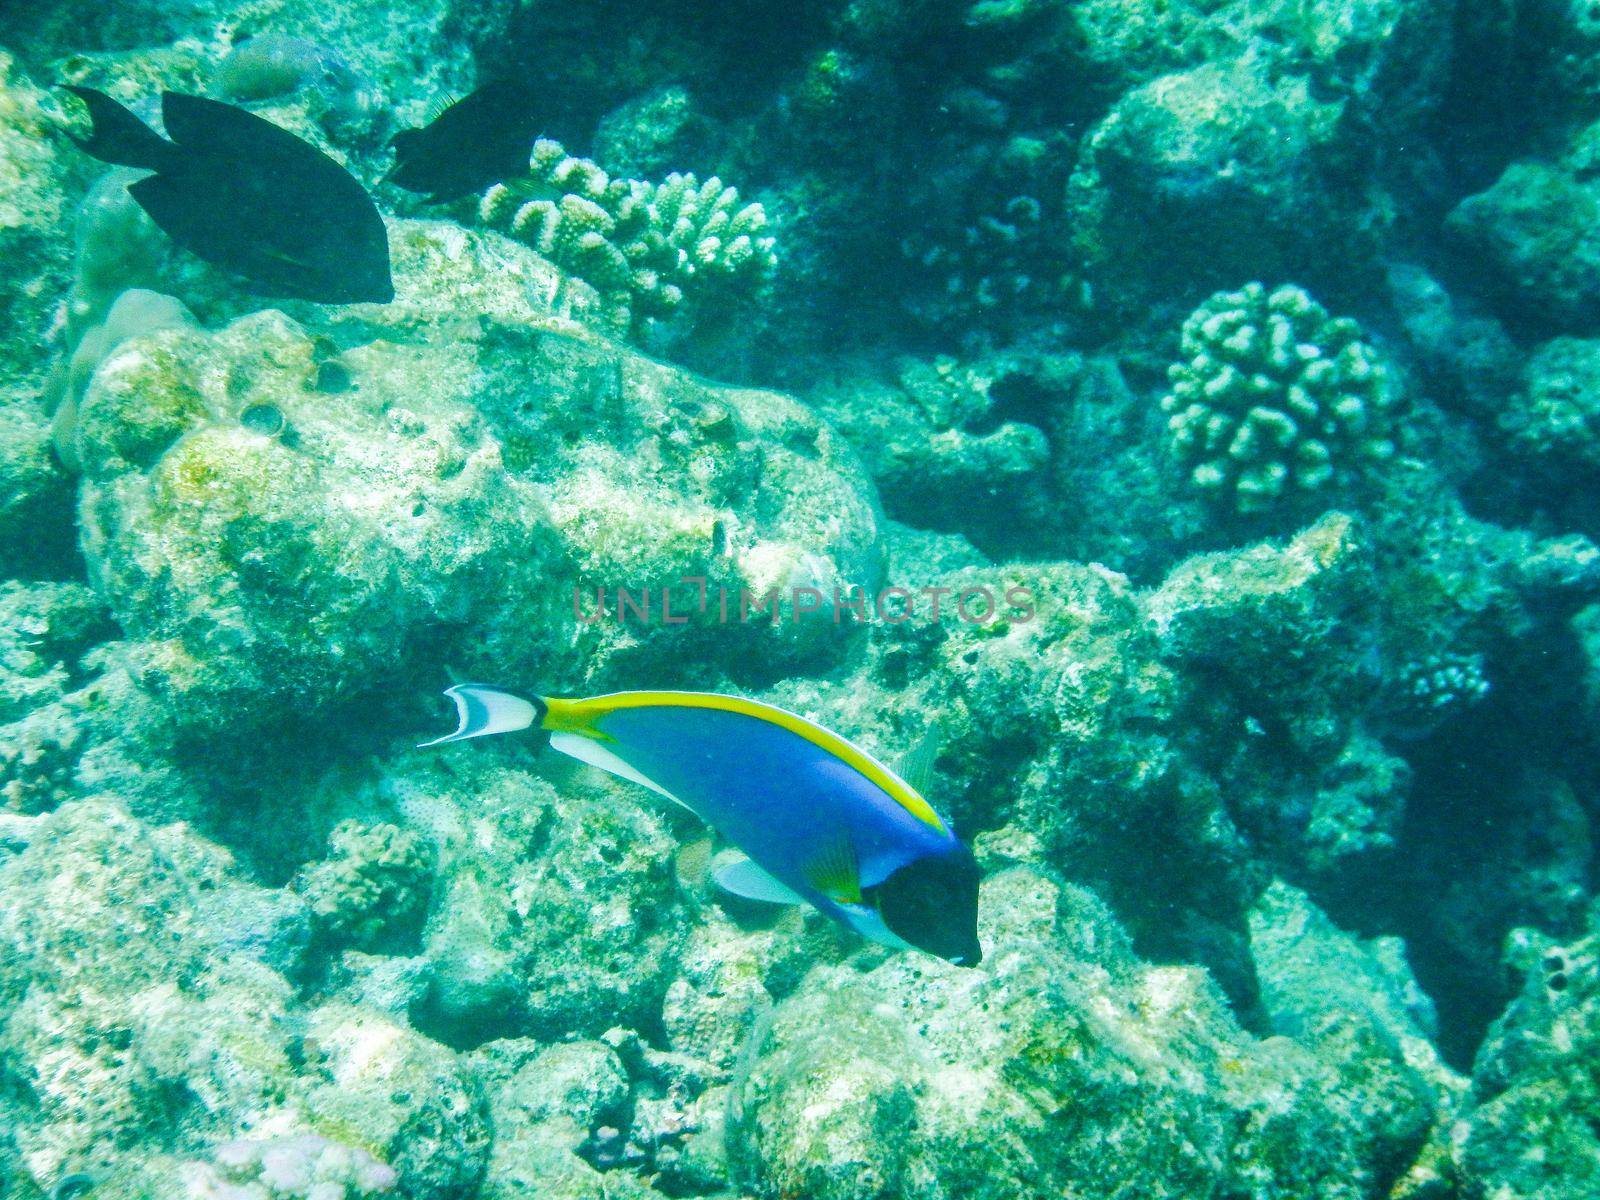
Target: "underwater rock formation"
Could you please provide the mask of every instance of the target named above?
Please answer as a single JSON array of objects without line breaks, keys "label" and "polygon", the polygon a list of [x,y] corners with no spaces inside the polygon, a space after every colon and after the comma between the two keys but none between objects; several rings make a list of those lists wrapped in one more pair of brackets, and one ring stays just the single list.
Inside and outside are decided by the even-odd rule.
[{"label": "underwater rock formation", "polygon": [[[1016,867],[990,877],[986,939],[995,945],[993,970],[979,977],[899,957],[866,973],[817,971],[778,1009],[745,1082],[737,1135],[762,1190],[813,1197],[1032,1197],[1129,1187],[1154,1196],[1224,1185],[1246,1194],[1273,1194],[1280,1187],[1317,1195],[1376,1194],[1405,1169],[1439,1111],[1425,1077],[1399,1057],[1370,1057],[1380,1029],[1354,1018],[1313,1045],[1284,1039],[1256,1042],[1233,1025],[1219,996],[1192,970],[1134,964],[1115,922],[1089,895],[1036,871]],[[920,1015],[909,1026],[897,1017],[908,1006]]]},{"label": "underwater rock formation", "polygon": [[[1262,1200],[1591,1200],[1600,1102],[1592,1082],[1600,617],[1594,187],[1597,25],[1586,3],[1423,0],[842,0],[802,5],[304,0],[0,4],[0,1192],[20,1200],[404,1196],[409,1200],[1224,1196]],[[970,971],[860,941],[818,915],[720,891],[717,837],[644,790],[513,738],[414,749],[448,722],[438,688],[463,677],[541,694],[686,687],[759,697],[839,731],[888,764],[921,760],[930,798],[976,846],[984,962]],[[146,116],[164,89],[222,96],[318,145],[366,185],[386,219],[398,293],[392,305],[266,305],[167,241],[128,196],[128,171],[95,177],[46,81],[100,87]],[[433,206],[390,185],[392,130],[424,124],[436,101],[512,76],[534,103],[533,166],[473,210]]]},{"label": "underwater rock formation", "polygon": [[325,1200],[362,1200],[392,1190],[397,1178],[393,1170],[361,1150],[343,1146],[315,1134],[260,1142],[237,1141],[219,1147],[212,1162],[187,1165],[181,1169],[187,1196],[197,1200],[227,1200],[231,1198],[278,1196]]},{"label": "underwater rock formation", "polygon": [[[510,242],[423,223],[397,227],[393,243],[405,298],[387,310],[307,329],[273,311],[242,319],[214,333],[172,328],[127,341],[91,376],[66,441],[85,473],[81,511],[93,579],[142,648],[146,679],[186,723],[214,729],[311,713],[322,702],[438,662],[453,640],[471,661],[545,674],[582,637],[588,669],[600,672],[608,652],[676,632],[659,618],[666,587],[681,586],[676,606],[707,623],[682,576],[704,577],[738,595],[871,583],[877,572],[873,507],[837,437],[793,403],[767,393],[713,388],[606,342],[568,318],[554,269]],[[839,626],[786,619],[742,626],[740,645],[771,643],[803,658],[838,644]],[[593,617],[603,593],[615,618],[620,588],[658,614],[634,629]],[[240,419],[263,404],[281,412],[287,431],[271,438]],[[479,322],[464,328],[455,315],[468,294],[450,282],[471,280]],[[581,291],[569,303],[579,316],[595,306]],[[716,551],[712,527],[721,523],[730,546]]]},{"label": "underwater rock formation", "polygon": [[1513,1194],[1541,1199],[1581,1195],[1600,1181],[1600,1142],[1590,1119],[1600,1103],[1591,1066],[1596,1049],[1597,980],[1596,935],[1592,912],[1585,935],[1564,944],[1531,930],[1521,930],[1508,944],[1509,956],[1522,979],[1517,997],[1491,1029],[1474,1065],[1472,1100],[1452,1141],[1455,1164],[1462,1177],[1472,1181],[1473,1195]]}]

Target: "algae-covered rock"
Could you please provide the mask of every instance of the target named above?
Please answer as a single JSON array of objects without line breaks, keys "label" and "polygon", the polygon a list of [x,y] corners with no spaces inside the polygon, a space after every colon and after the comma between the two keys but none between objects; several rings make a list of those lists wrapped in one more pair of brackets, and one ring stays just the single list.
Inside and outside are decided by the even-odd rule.
[{"label": "algae-covered rock", "polygon": [[0,49],[0,253],[6,264],[5,277],[0,283],[0,366],[8,376],[35,376],[47,361],[41,346],[49,332],[52,309],[58,301],[70,253],[68,188],[73,179],[55,130],[56,115],[47,104],[46,94],[34,86],[9,52]]},{"label": "algae-covered rock", "polygon": [[228,856],[180,828],[148,830],[107,801],[75,803],[46,819],[22,854],[0,862],[0,993],[6,998],[0,1030],[9,1081],[5,1112],[30,1179],[43,1187],[68,1170],[120,1173],[137,1157],[171,1144],[169,1139],[242,1117],[284,1089],[291,1071],[284,1013],[294,989],[244,945],[296,941],[293,916],[255,903],[255,888],[228,878]]},{"label": "algae-covered rock", "polygon": [[1023,531],[1036,532],[1053,516],[1045,485],[1049,448],[1038,422],[1043,414],[1019,413],[1012,420],[996,391],[993,372],[943,357],[932,362],[903,361],[884,372],[864,371],[821,383],[806,396],[858,451],[891,516],[925,529],[962,532],[982,546],[1003,545]]},{"label": "algae-covered rock", "polygon": [[[1076,237],[1095,284],[1111,299],[1225,284],[1228,278],[1281,277],[1289,272],[1352,271],[1370,254],[1372,233],[1382,220],[1371,199],[1354,193],[1341,165],[1352,149],[1344,143],[1341,102],[1326,96],[1303,76],[1275,72],[1257,55],[1212,62],[1156,80],[1125,95],[1087,137],[1068,194]],[[1146,253],[1153,240],[1163,248],[1159,256]]]},{"label": "algae-covered rock", "polygon": [[630,1085],[622,1063],[610,1048],[598,1042],[574,1042],[546,1048],[528,1039],[493,1042],[479,1050],[496,1137],[480,1195],[486,1200],[514,1200],[532,1194],[563,1200],[639,1200],[659,1194],[625,1172],[604,1173],[579,1153],[599,1131],[626,1124]]},{"label": "algae-covered rock", "polygon": [[1563,943],[1526,929],[1511,944],[1524,981],[1518,995],[1490,1031],[1474,1065],[1472,1100],[1450,1143],[1465,1195],[1477,1198],[1505,1195],[1547,1200],[1584,1195],[1600,1185],[1600,1144],[1595,1121],[1600,1102],[1593,1064],[1600,1047],[1596,1018],[1600,997],[1595,935]]},{"label": "algae-covered rock", "polygon": [[[405,223],[395,230],[401,297],[393,307],[337,312],[319,333],[268,310],[215,331],[172,328],[124,341],[94,372],[67,436],[86,473],[80,512],[92,579],[141,648],[144,680],[194,726],[237,729],[345,702],[451,658],[485,676],[553,677],[577,664],[598,675],[611,652],[639,655],[655,642],[683,655],[691,643],[742,662],[760,644],[803,657],[829,653],[844,631],[826,621],[794,622],[790,590],[871,583],[877,569],[873,507],[846,447],[797,404],[770,393],[718,389],[609,343],[566,318],[560,278],[546,263],[499,239],[464,235],[450,227]],[[702,632],[718,618],[682,577],[709,578],[733,596],[777,594],[783,619],[747,623],[712,643]],[[635,629],[616,617],[618,589],[645,600]],[[666,603],[691,612],[701,636],[682,636]],[[613,616],[587,622],[601,600]]]},{"label": "algae-covered rock", "polygon": [[866,973],[818,970],[780,1007],[742,1086],[738,1146],[749,1177],[764,1191],[822,1197],[1019,1197],[1117,1193],[1178,1197],[1221,1186],[1242,1195],[1309,1194],[1352,1197],[1379,1191],[1419,1147],[1435,1111],[1429,1093],[1409,1066],[1366,1045],[1357,1055],[1321,1052],[1285,1039],[1257,1042],[1239,1030],[1202,974],[1130,961],[1116,924],[1089,896],[1037,872],[1016,868],[986,880],[982,926],[992,966],[978,974],[900,956]]},{"label": "algae-covered rock", "polygon": [[1539,328],[1587,334],[1600,326],[1600,286],[1595,282],[1600,260],[1600,238],[1594,233],[1600,212],[1600,193],[1577,166],[1564,162],[1527,160],[1512,163],[1488,189],[1463,200],[1449,216],[1448,227],[1472,256],[1504,310],[1520,322]]},{"label": "algae-covered rock", "polygon": [[485,757],[481,744],[410,761],[376,785],[401,820],[432,844],[439,880],[421,936],[422,952],[432,971],[417,1020],[449,1041],[473,1045],[497,1037],[524,1035],[553,1041],[576,1032],[594,1037],[614,1025],[634,1026],[654,1021],[674,968],[682,923],[672,877],[672,845],[651,805],[625,783],[598,790],[578,772],[567,773],[558,788],[528,772],[525,763]]},{"label": "algae-covered rock", "polygon": [[329,1004],[307,1015],[305,1044],[312,1048],[314,1071],[304,1083],[304,1113],[309,1124],[353,1145],[366,1148],[395,1169],[406,1192],[435,1198],[472,1193],[482,1177],[492,1138],[487,1109],[476,1073],[446,1047],[411,1030],[406,1025],[359,1008]]},{"label": "algae-covered rock", "polygon": [[0,561],[11,576],[65,577],[71,575],[76,546],[71,480],[53,456],[49,421],[26,390],[0,390]]},{"label": "algae-covered rock", "polygon": [[1263,545],[1245,551],[1193,557],[1177,568],[1148,600],[1148,610],[1165,656],[1195,673],[1192,680],[1215,700],[1220,691],[1234,692],[1236,704],[1265,726],[1310,753],[1343,746],[1349,721],[1368,685],[1362,658],[1372,610],[1371,557],[1354,520],[1345,514],[1335,512],[1280,547]]},{"label": "algae-covered rock", "polygon": [[367,826],[347,820],[335,828],[330,838],[330,856],[304,870],[296,882],[298,891],[307,899],[314,920],[325,937],[362,946],[414,934],[427,903],[433,864],[429,847],[414,834],[386,824]]},{"label": "algae-covered rock", "polygon": [[1589,479],[1600,469],[1600,341],[1561,337],[1541,345],[1526,362],[1522,387],[1513,392],[1498,419],[1508,437],[1513,450],[1534,460],[1558,479]]}]

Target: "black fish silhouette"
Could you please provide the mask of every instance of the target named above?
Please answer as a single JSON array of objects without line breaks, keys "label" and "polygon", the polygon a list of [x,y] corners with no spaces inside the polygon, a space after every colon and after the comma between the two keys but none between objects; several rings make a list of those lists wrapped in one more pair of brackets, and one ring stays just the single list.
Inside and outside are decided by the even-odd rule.
[{"label": "black fish silhouette", "polygon": [[523,81],[504,80],[487,84],[445,108],[425,127],[399,131],[391,141],[397,160],[387,181],[410,191],[427,194],[430,201],[436,203],[484,190],[491,185],[525,172],[533,140],[541,131],[535,119],[533,88]]},{"label": "black fish silhouette", "polygon": [[162,93],[162,115],[168,142],[104,92],[72,85],[66,89],[84,101],[94,122],[90,137],[74,139],[85,152],[102,161],[157,172],[128,186],[131,196],[176,243],[209,262],[237,274],[255,294],[327,303],[388,302],[394,298],[387,237],[382,217],[362,185],[332,158],[284,129],[233,105],[173,92]]}]

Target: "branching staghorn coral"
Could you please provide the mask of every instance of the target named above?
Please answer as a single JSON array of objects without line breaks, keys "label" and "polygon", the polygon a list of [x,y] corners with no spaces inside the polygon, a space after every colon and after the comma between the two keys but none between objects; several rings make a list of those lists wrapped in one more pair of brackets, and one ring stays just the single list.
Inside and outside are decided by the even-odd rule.
[{"label": "branching staghorn coral", "polygon": [[774,239],[764,234],[766,214],[759,202],[740,205],[738,192],[713,176],[702,182],[693,174],[671,174],[660,185],[631,179],[613,179],[593,161],[568,155],[559,143],[543,138],[535,144],[524,179],[493,185],[480,200],[479,218],[531,245],[566,271],[592,285],[604,298],[616,330],[640,332],[648,323],[746,297],[758,289],[774,262]]},{"label": "branching staghorn coral", "polygon": [[1334,318],[1302,289],[1288,285],[1269,292],[1255,281],[1238,291],[1216,293],[1184,321],[1181,360],[1168,370],[1173,389],[1163,400],[1173,450],[1196,486],[1246,513],[1263,511],[1293,490],[1316,491],[1362,463],[1386,459],[1394,453],[1391,429],[1400,391],[1391,372],[1351,318]]}]

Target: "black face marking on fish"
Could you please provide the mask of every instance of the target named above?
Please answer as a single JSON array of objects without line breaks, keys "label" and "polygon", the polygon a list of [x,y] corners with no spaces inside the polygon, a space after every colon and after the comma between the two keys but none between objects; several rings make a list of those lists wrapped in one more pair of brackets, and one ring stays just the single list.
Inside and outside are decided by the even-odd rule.
[{"label": "black face marking on fish", "polygon": [[386,230],[380,213],[360,183],[333,159],[290,132],[233,105],[174,92],[162,93],[163,121],[169,140],[161,138],[115,100],[91,88],[67,87],[87,105],[94,123],[92,133],[77,144],[100,161],[152,170],[155,174],[129,185],[129,193],[174,242],[212,264],[234,273],[254,294],[327,303],[390,302],[394,295]]},{"label": "black face marking on fish", "polygon": [[983,958],[976,931],[978,889],[980,872],[969,848],[958,842],[949,853],[925,856],[898,869],[870,892],[885,923],[892,932],[919,949],[961,966],[975,967]]},{"label": "black face marking on fish", "polygon": [[526,170],[529,151],[539,133],[534,92],[529,84],[516,80],[501,80],[484,85],[461,100],[447,105],[424,127],[399,131],[390,142],[397,160],[386,180],[407,190],[426,194],[430,202],[437,203],[484,190],[494,183],[512,179]]}]

